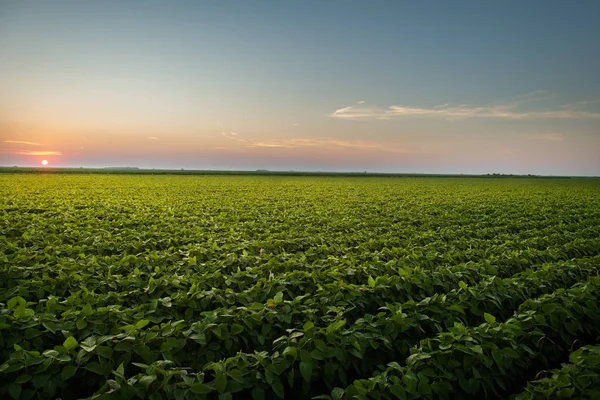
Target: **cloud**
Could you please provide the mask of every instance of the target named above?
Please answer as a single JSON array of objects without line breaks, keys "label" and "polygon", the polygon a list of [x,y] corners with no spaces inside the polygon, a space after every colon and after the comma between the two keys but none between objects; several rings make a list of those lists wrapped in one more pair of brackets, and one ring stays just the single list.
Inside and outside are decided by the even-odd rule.
[{"label": "cloud", "polygon": [[160,139],[158,137],[150,136],[148,137],[147,138],[147,139],[152,140],[156,140]]},{"label": "cloud", "polygon": [[586,101],[580,101],[562,106],[561,108],[574,109],[580,108],[588,105],[600,103],[600,100],[588,100]]},{"label": "cloud", "polygon": [[246,142],[246,140],[241,139],[237,137],[239,135],[235,132],[221,132],[222,135],[227,138],[233,140],[241,142]]},{"label": "cloud", "polygon": [[386,108],[365,106],[361,103],[336,110],[329,116],[334,118],[352,120],[382,120],[412,117],[429,117],[453,120],[473,118],[488,118],[522,120],[541,119],[600,119],[600,112],[585,111],[578,108],[582,105],[581,102],[566,105],[559,108],[548,110],[520,110],[519,107],[525,103],[537,101],[549,97],[549,93],[542,91],[537,91],[513,98],[507,101],[482,106],[462,105],[452,106],[448,104],[439,105],[432,108],[426,108],[407,106],[393,105]]},{"label": "cloud", "polygon": [[346,149],[359,150],[374,150],[391,153],[410,153],[408,149],[393,145],[367,141],[355,140],[320,139],[298,138],[263,141],[250,140],[239,138],[237,133],[231,132],[222,132],[222,135],[228,139],[243,143],[248,147],[255,148],[316,148],[334,150]]},{"label": "cloud", "polygon": [[358,104],[365,104],[365,101],[360,101],[358,102],[356,103]]},{"label": "cloud", "polygon": [[42,146],[43,144],[35,142],[23,141],[17,141],[7,140],[3,142],[5,143],[16,144],[30,145],[33,146]]},{"label": "cloud", "polygon": [[63,152],[55,151],[35,151],[23,150],[19,150],[14,152],[14,154],[20,155],[35,156],[61,156]]},{"label": "cloud", "polygon": [[537,139],[551,141],[563,141],[564,137],[560,134],[548,133],[549,134],[544,134],[536,135],[529,137],[532,139]]}]

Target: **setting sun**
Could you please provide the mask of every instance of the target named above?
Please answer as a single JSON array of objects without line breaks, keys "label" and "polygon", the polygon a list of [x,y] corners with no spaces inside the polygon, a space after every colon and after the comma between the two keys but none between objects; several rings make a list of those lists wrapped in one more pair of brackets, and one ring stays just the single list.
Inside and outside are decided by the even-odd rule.
[{"label": "setting sun", "polygon": [[45,166],[48,165],[48,161],[47,160],[43,160],[42,159],[41,164]]}]

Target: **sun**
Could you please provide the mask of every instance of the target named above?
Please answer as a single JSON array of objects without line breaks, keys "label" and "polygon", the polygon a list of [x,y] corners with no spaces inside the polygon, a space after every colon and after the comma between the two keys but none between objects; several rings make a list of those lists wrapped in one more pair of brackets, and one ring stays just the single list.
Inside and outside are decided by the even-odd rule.
[{"label": "sun", "polygon": [[42,159],[41,164],[45,166],[48,165],[48,161],[47,160],[43,160]]}]

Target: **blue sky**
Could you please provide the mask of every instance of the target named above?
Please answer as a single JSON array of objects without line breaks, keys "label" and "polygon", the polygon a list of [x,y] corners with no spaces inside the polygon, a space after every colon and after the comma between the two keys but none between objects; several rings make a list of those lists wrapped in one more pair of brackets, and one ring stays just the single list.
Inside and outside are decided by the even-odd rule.
[{"label": "blue sky", "polygon": [[599,1],[576,1],[270,1],[87,1],[19,2],[0,0],[0,165],[38,165],[43,158],[56,166],[130,165],[161,168],[350,170],[361,171],[476,173],[494,172],[578,175],[600,175],[600,46]]}]

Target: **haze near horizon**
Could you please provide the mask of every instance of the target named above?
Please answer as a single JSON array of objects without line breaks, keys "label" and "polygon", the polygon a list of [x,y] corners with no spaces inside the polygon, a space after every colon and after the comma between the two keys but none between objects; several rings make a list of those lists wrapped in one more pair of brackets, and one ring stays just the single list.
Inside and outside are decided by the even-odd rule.
[{"label": "haze near horizon", "polygon": [[600,175],[600,50],[599,1],[395,1],[361,2],[179,1],[175,2],[67,1],[40,2],[0,0],[0,165],[41,166],[42,160],[55,167],[134,166],[144,168],[313,170],[418,173],[500,173],[558,175]]}]

